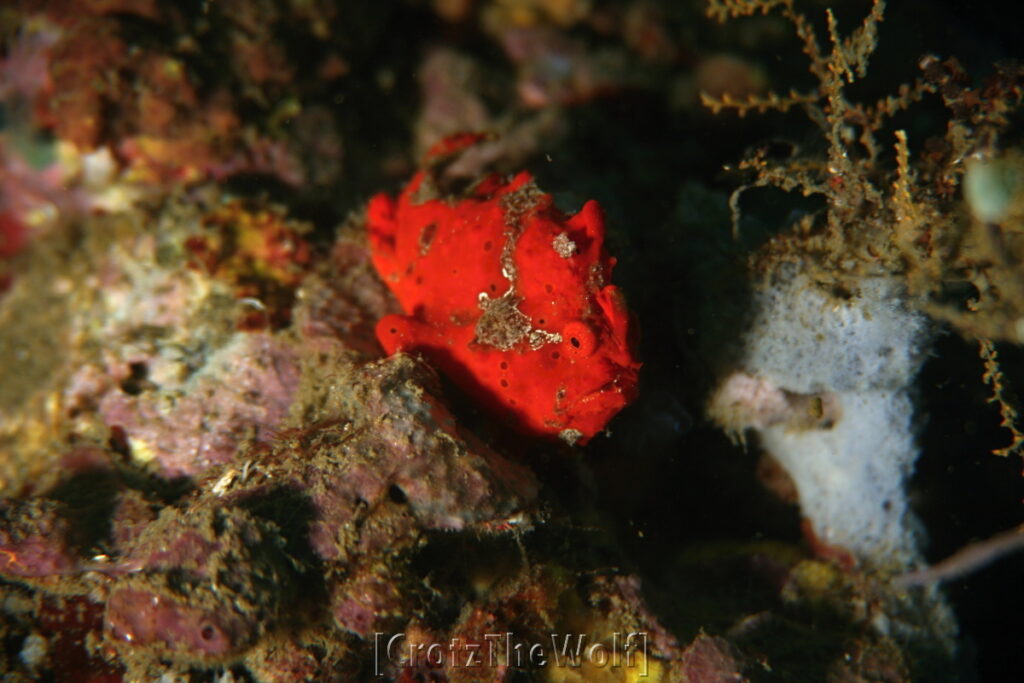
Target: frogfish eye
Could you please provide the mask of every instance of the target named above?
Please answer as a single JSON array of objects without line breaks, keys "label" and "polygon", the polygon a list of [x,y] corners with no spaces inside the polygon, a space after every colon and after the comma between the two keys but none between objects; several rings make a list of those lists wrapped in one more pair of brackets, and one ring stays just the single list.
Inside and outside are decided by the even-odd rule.
[{"label": "frogfish eye", "polygon": [[571,321],[565,325],[562,331],[562,346],[565,353],[571,358],[588,358],[595,352],[597,345],[597,339],[592,327],[581,321]]}]

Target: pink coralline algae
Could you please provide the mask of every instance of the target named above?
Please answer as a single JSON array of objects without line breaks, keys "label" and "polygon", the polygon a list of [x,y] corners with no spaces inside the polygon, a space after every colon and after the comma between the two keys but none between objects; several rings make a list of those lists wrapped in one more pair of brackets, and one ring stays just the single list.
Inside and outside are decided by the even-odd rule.
[{"label": "pink coralline algae", "polygon": [[104,619],[107,633],[115,643],[132,648],[148,648],[169,657],[190,659],[224,659],[247,649],[266,629],[272,627],[287,601],[295,578],[276,526],[237,508],[214,509],[202,504],[183,512],[170,508],[144,532],[113,571],[124,574],[107,599]]},{"label": "pink coralline algae", "polygon": [[67,543],[70,530],[69,524],[61,513],[60,506],[53,501],[39,500],[0,500],[0,575],[4,575],[24,578],[60,575],[77,571],[78,564]]},{"label": "pink coralline algae", "polygon": [[[135,457],[145,461],[153,461],[164,477],[195,476],[211,466],[231,460],[241,442],[248,440],[265,441],[286,416],[299,384],[298,362],[295,350],[280,338],[267,332],[236,336],[234,341],[209,358],[202,369],[170,397],[172,391],[108,391],[101,400],[98,408],[106,423],[122,431]],[[120,383],[131,382],[130,369]]]},{"label": "pink coralline algae", "polygon": [[[498,534],[506,518],[529,519],[538,487],[532,474],[461,432],[438,397],[437,378],[424,363],[400,354],[382,361],[359,365],[335,359],[319,371],[335,378],[308,399],[333,416],[312,426],[282,430],[270,442],[250,444],[228,463],[210,468],[196,483],[197,489],[174,505],[162,507],[117,470],[115,453],[105,466],[94,453],[85,471],[110,480],[118,492],[110,509],[108,537],[82,546],[64,520],[75,514],[48,498],[4,502],[0,519],[0,549],[5,557],[21,559],[0,564],[0,574],[45,587],[56,574],[74,591],[89,592],[99,580],[104,603],[103,635],[111,651],[141,667],[160,661],[207,664],[252,661],[255,669],[285,670],[311,655],[299,641],[284,662],[274,659],[282,644],[273,638],[277,625],[287,622],[327,630],[335,639],[363,638],[382,628],[401,628],[412,612],[409,601],[426,599],[421,582],[407,563],[394,561],[420,548],[428,532],[464,530],[482,534]],[[97,542],[109,551],[100,559],[87,556]]]}]

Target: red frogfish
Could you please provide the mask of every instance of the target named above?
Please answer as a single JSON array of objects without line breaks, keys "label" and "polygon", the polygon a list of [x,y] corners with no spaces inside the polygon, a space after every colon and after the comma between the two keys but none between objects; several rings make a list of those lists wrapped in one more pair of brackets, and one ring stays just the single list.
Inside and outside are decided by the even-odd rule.
[{"label": "red frogfish", "polygon": [[[372,198],[367,209],[368,236],[374,265],[407,314],[384,316],[375,328],[379,342],[389,354],[399,350],[423,355],[483,408],[522,433],[584,444],[636,396],[639,364],[636,358],[632,318],[619,291],[609,280],[615,261],[604,249],[605,226],[602,211],[596,201],[588,201],[577,214],[568,217],[556,208],[550,195],[540,191],[529,173],[521,172],[510,179],[491,174],[458,196],[440,196],[430,169],[418,172],[396,199],[382,193]],[[442,155],[451,155],[475,143],[480,137],[467,135],[445,140],[427,156],[428,165]]]}]

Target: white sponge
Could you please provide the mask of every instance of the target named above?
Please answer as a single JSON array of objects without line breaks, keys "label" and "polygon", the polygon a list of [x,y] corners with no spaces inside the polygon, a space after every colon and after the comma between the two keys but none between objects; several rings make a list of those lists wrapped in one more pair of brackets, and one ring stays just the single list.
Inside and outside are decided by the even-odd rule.
[{"label": "white sponge", "polygon": [[758,433],[763,447],[787,470],[796,487],[802,511],[820,541],[846,549],[867,565],[899,571],[921,562],[913,532],[916,525],[908,508],[904,486],[917,456],[913,427],[913,406],[908,392],[921,361],[929,333],[925,317],[909,308],[897,283],[883,278],[863,280],[857,290],[840,299],[800,275],[779,278],[755,294],[753,322],[743,338],[740,368],[721,382],[709,408],[712,417],[737,434],[751,428]]},{"label": "white sponge", "polygon": [[798,393],[812,393],[824,391],[854,391],[904,387],[910,384],[919,367],[924,345],[927,341],[926,320],[923,315],[909,310],[899,286],[890,279],[876,278],[861,281],[859,287],[847,298],[833,297],[803,276],[795,276],[767,286],[754,296],[754,321],[744,341],[744,363],[748,369],[776,385]]}]

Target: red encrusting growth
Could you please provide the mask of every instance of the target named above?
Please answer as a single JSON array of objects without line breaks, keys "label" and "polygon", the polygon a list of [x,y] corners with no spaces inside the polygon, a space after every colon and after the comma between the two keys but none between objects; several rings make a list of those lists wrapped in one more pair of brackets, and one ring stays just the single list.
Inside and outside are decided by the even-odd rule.
[{"label": "red encrusting growth", "polygon": [[[635,358],[631,317],[617,288],[608,283],[615,260],[604,251],[604,219],[598,203],[589,201],[571,218],[557,210],[550,195],[541,192],[526,171],[508,180],[492,174],[459,198],[440,196],[430,169],[418,173],[397,199],[380,193],[370,201],[366,215],[374,265],[408,314],[387,316],[378,323],[377,336],[388,354],[400,350],[423,354],[488,410],[508,420],[517,430],[530,435],[558,436],[570,442],[585,443],[636,395],[639,364]],[[475,143],[480,137],[463,135],[441,142],[428,156],[428,166]]]}]

